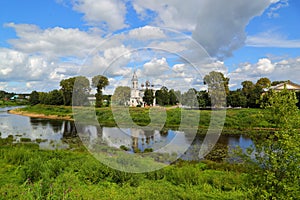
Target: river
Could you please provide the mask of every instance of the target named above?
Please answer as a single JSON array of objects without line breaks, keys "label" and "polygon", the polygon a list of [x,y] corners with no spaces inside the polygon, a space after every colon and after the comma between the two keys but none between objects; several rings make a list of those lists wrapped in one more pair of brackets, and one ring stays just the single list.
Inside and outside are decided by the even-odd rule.
[{"label": "river", "polygon": [[[73,138],[79,139],[74,122],[70,121],[35,118],[11,114],[6,111],[16,108],[14,107],[6,107],[4,108],[0,108],[0,138],[6,138],[11,135],[14,143],[27,142],[37,143],[41,149],[68,149],[70,146],[68,141]],[[197,160],[199,150],[203,141],[204,136],[198,135],[195,137],[189,137],[188,134],[171,129],[163,131],[155,130],[147,130],[132,128],[120,129],[117,127],[97,127],[88,125],[84,130],[88,130],[89,136],[88,140],[92,141],[95,139],[100,137],[108,146],[119,148],[122,146],[126,148],[130,154],[137,150],[140,152],[150,149],[154,151],[168,144],[177,136],[178,146],[183,146],[191,144],[189,149],[181,156],[182,159],[187,160]],[[237,145],[244,150],[254,144],[251,139],[241,134],[242,135],[221,135],[216,146],[217,149],[222,149],[223,154],[228,155]],[[213,151],[210,155],[212,159],[220,159],[225,155],[215,154]]]}]

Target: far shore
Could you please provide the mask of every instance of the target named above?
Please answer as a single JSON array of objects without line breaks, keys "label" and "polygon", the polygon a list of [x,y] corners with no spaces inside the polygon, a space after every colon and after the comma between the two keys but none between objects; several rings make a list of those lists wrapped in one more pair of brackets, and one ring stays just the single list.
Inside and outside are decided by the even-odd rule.
[{"label": "far shore", "polygon": [[18,109],[15,109],[7,111],[11,114],[13,114],[25,116],[36,118],[52,119],[59,120],[68,120],[73,121],[72,117],[70,116],[66,116],[50,115],[41,114],[26,112],[27,111],[22,111]]}]

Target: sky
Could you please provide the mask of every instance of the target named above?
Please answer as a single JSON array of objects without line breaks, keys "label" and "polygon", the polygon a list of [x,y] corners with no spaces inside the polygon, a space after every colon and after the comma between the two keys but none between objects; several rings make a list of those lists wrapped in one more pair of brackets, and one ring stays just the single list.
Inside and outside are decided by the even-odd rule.
[{"label": "sky", "polygon": [[27,93],[34,90],[41,91],[50,91],[54,89],[59,89],[59,82],[63,79],[83,75],[90,79],[96,75],[104,75],[109,78],[110,84],[105,90],[107,94],[112,93],[117,86],[129,85],[133,72],[137,73],[140,83],[149,80],[158,88],[162,86],[186,91],[188,88],[205,89],[202,79],[206,74],[213,70],[222,72],[225,76],[230,78],[230,90],[241,88],[241,82],[247,80],[255,82],[262,77],[268,77],[271,81],[280,80],[290,80],[300,85],[300,27],[297,22],[300,17],[300,0],[190,0],[186,1],[174,0],[45,0],[2,0],[0,4],[0,90],[19,93]]}]

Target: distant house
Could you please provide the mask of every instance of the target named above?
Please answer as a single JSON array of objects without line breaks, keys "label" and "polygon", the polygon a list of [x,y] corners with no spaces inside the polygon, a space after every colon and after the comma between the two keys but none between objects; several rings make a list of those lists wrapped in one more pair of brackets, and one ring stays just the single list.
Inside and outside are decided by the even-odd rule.
[{"label": "distant house", "polygon": [[19,95],[15,95],[11,97],[10,100],[15,100],[19,99]]},{"label": "distant house", "polygon": [[280,91],[284,89],[285,87],[287,90],[300,91],[300,85],[297,84],[290,81],[286,81],[288,82],[281,83],[274,86],[272,86],[266,89],[264,89],[265,91],[266,92],[270,90],[276,91]]}]

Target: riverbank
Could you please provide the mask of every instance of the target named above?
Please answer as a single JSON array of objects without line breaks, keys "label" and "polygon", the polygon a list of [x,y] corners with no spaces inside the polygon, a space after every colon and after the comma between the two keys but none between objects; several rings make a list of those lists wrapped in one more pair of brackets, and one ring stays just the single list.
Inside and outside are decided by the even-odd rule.
[{"label": "riverbank", "polygon": [[70,108],[63,106],[52,106],[39,105],[35,106],[28,106],[23,108],[19,108],[7,111],[11,114],[21,115],[30,117],[39,118],[49,119],[66,120],[73,120],[72,117],[72,111],[70,106]]},{"label": "riverbank", "polygon": [[[245,108],[243,109],[226,109],[226,116],[223,129],[225,132],[232,131],[232,132],[239,131],[250,131],[269,130],[273,130],[275,126],[270,119],[272,117],[261,117],[266,116],[267,110],[261,109],[249,109]],[[27,107],[10,111],[10,113],[15,114],[24,115],[32,117],[67,120],[73,120],[73,111],[71,106],[60,106],[38,105],[33,106],[27,106]],[[141,126],[147,126],[151,121],[150,114],[150,108],[129,108],[129,111],[132,121]],[[115,117],[116,111],[112,112],[111,108],[107,107],[95,109],[97,118],[100,124],[104,126],[116,126]],[[182,110],[179,108],[173,108],[171,109],[162,109],[166,114],[165,128],[178,128],[181,124]],[[193,124],[198,124],[198,129],[207,129],[210,125],[212,115],[212,111],[208,110],[184,110],[191,116],[201,116],[199,122],[193,122]],[[118,117],[123,122],[126,126],[126,118]],[[191,117],[191,121],[196,119]],[[122,114],[120,111],[118,115]]]}]

